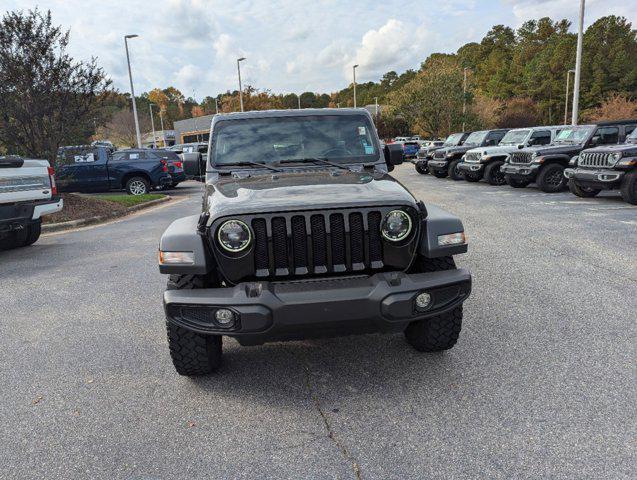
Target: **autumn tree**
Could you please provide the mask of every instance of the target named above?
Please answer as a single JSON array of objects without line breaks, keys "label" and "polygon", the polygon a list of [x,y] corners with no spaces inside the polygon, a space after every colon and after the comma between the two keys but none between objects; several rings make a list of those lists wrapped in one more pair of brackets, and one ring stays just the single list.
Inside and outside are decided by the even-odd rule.
[{"label": "autumn tree", "polygon": [[[136,131],[133,113],[131,108],[124,108],[114,113],[112,117],[105,124],[97,129],[96,138],[109,140],[118,147],[125,148],[137,148],[137,142]],[[151,125],[149,117],[145,115],[140,115],[139,120],[140,132],[147,132],[151,130]]]},{"label": "autumn tree", "polygon": [[88,62],[79,62],[72,59],[67,52],[69,32],[53,24],[51,12],[41,13],[37,8],[26,12],[7,12],[0,22],[0,141],[9,152],[47,159],[53,161],[60,145],[84,143],[94,132],[95,126],[103,123],[105,113],[103,108],[109,97],[107,90],[111,83],[94,59]]},{"label": "autumn tree", "polygon": [[598,107],[582,112],[582,116],[585,121],[594,122],[606,120],[619,120],[637,118],[637,101],[631,99],[624,95],[615,93],[608,96],[606,100]]}]

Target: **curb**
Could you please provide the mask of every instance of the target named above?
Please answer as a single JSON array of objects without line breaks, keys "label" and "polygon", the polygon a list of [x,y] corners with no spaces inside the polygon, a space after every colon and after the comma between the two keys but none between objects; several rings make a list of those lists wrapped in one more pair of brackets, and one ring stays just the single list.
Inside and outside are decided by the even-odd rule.
[{"label": "curb", "polygon": [[42,225],[42,233],[58,232],[59,231],[71,229],[83,226],[96,224],[117,218],[126,216],[134,212],[148,208],[171,200],[173,198],[169,195],[166,195],[165,197],[129,207],[120,212],[110,214],[63,222]]}]

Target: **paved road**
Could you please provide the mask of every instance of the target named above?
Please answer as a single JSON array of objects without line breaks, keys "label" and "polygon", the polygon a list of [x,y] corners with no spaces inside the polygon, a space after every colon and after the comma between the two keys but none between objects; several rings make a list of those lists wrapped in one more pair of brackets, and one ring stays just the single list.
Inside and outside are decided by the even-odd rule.
[{"label": "paved road", "polygon": [[197,185],[180,188],[179,201],[106,225],[46,236],[33,247],[0,254],[0,356],[0,465],[2,478],[221,478],[523,478],[630,478],[636,467],[636,412],[637,211],[614,196],[583,201],[567,194],[547,195],[532,188],[518,190],[455,182],[417,175],[409,164],[397,169],[396,175],[423,200],[437,203],[463,217],[471,242],[470,253],[458,260],[474,273],[474,293],[466,305],[464,328],[458,345],[446,354],[420,355],[408,347],[401,336],[372,335],[241,348],[233,340],[225,341],[225,365],[217,375],[193,381],[176,375],[168,357],[160,302],[165,280],[156,269],[156,247],[161,232],[175,218],[198,210]]}]

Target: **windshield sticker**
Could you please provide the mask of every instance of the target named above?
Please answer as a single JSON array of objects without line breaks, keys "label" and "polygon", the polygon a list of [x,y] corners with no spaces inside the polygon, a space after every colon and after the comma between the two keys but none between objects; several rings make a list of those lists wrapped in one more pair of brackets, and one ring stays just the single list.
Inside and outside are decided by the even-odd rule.
[{"label": "windshield sticker", "polygon": [[359,126],[358,129],[358,135],[361,136],[365,136],[366,134],[366,130],[365,126]]},{"label": "windshield sticker", "polygon": [[373,154],[374,152],[373,146],[367,145],[364,146],[365,153],[366,155]]}]

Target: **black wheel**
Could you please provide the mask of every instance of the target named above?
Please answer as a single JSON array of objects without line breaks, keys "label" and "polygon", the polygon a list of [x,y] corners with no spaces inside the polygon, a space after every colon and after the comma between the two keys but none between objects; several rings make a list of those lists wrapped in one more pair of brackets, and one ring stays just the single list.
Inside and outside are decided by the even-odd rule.
[{"label": "black wheel", "polygon": [[594,197],[600,193],[602,189],[596,189],[589,187],[579,185],[575,183],[573,179],[568,179],[568,187],[570,192],[579,197],[586,198],[590,198]]},{"label": "black wheel", "polygon": [[[172,361],[177,373],[186,376],[195,376],[208,374],[214,372],[220,367],[222,359],[222,337],[218,335],[202,335],[178,326],[167,320],[166,324],[169,349]],[[214,283],[204,276],[194,275],[170,275],[167,286],[167,290],[205,288]]]},{"label": "black wheel", "polygon": [[637,205],[637,172],[632,171],[626,174],[623,179],[620,188],[621,195],[623,200],[634,205]]},{"label": "black wheel", "polygon": [[469,182],[474,183],[479,182],[481,179],[481,175],[474,173],[469,173],[465,172],[464,175],[464,179]]},{"label": "black wheel", "polygon": [[22,247],[29,244],[26,243],[29,235],[29,228],[30,227],[26,226],[19,230],[14,230],[7,233],[6,236],[0,239],[0,250],[7,250]]},{"label": "black wheel", "polygon": [[25,240],[22,246],[27,246],[31,245],[36,242],[39,238],[41,234],[41,218],[32,223],[26,228],[27,232]]},{"label": "black wheel", "polygon": [[504,162],[502,161],[494,161],[485,167],[484,174],[485,179],[490,185],[499,186],[503,185],[507,183],[504,175],[500,169]]},{"label": "black wheel", "polygon": [[539,188],[546,193],[555,193],[563,190],[565,185],[564,168],[561,164],[552,163],[543,167],[538,175],[536,182]]},{"label": "black wheel", "polygon": [[419,161],[418,160],[415,164],[415,170],[420,174],[427,174],[428,172],[428,170],[425,162]]},{"label": "black wheel", "polygon": [[431,173],[437,178],[444,178],[448,175],[446,170],[434,170],[430,168],[429,171]]},{"label": "black wheel", "polygon": [[[461,304],[451,311],[431,318],[415,321],[409,324],[404,333],[407,342],[415,349],[422,352],[433,352],[446,350],[452,348],[458,340],[462,325],[463,310]],[[453,257],[443,257],[431,259],[419,257],[411,269],[413,273],[419,273],[457,269]]]},{"label": "black wheel", "polygon": [[449,178],[453,180],[458,181],[463,179],[463,174],[458,168],[458,164],[460,163],[460,159],[455,159],[457,160],[452,160],[449,164],[447,173],[448,173]]},{"label": "black wheel", "polygon": [[517,179],[513,178],[508,175],[505,175],[505,180],[508,185],[514,188],[523,188],[527,187],[530,183],[529,181],[525,180]]},{"label": "black wheel", "polygon": [[135,195],[141,195],[149,193],[150,189],[150,184],[146,178],[138,176],[129,178],[126,183],[125,188],[128,194]]}]

